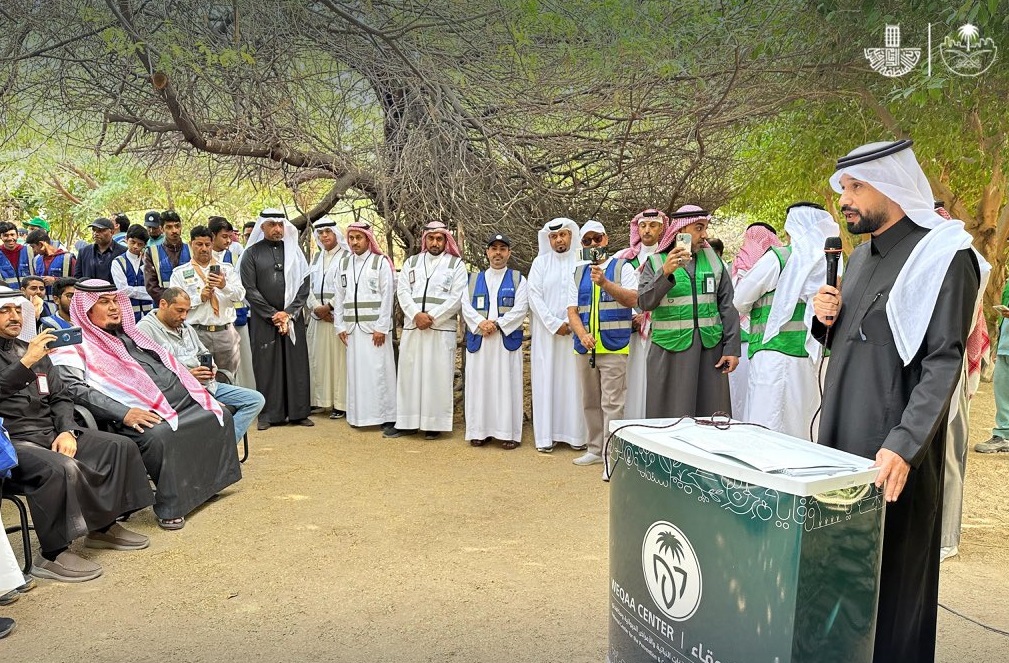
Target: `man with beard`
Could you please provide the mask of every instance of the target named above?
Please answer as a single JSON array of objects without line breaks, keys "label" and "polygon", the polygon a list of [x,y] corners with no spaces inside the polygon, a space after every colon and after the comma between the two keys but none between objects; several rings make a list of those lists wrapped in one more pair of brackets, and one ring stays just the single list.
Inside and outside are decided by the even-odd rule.
[{"label": "man with beard", "polygon": [[265,405],[265,399],[258,391],[220,382],[216,379],[218,367],[214,363],[212,357],[209,366],[202,362],[210,353],[193,327],[185,322],[191,311],[191,297],[183,290],[173,286],[164,291],[159,307],[144,317],[137,326],[139,330],[163,347],[197,379],[220,403],[235,408],[233,417],[236,443],[240,441]]},{"label": "man with beard", "polygon": [[452,430],[454,403],[454,385],[458,315],[467,282],[467,272],[454,239],[443,222],[435,221],[426,225],[421,240],[422,252],[406,260],[397,283],[397,297],[404,314],[404,325],[401,339],[397,380],[397,414],[395,428],[384,433],[384,437],[398,437],[421,430],[425,432],[425,439],[435,439],[443,432]]},{"label": "man with beard", "polygon": [[[633,317],[633,331],[630,342],[626,373],[626,395],[624,407],[624,419],[641,419],[645,417],[646,378],[647,356],[651,341],[650,314],[637,307]],[[617,254],[617,258],[627,260],[632,267],[640,272],[642,264],[654,253],[659,242],[664,236],[669,227],[669,220],[666,214],[656,209],[647,209],[635,216],[631,223],[629,248]]]},{"label": "man with beard", "polygon": [[346,347],[338,338],[333,326],[333,298],[335,294],[335,272],[339,260],[349,248],[342,232],[333,220],[328,217],[322,217],[313,224],[315,239],[319,249],[310,266],[311,289],[308,296],[307,307],[309,318],[307,332],[311,353],[312,406],[330,409],[330,419],[340,419],[346,415],[346,390],[347,386]]},{"label": "man with beard", "polygon": [[[249,309],[248,303],[244,300],[235,303],[235,317],[234,326],[239,338],[239,351],[238,369],[232,377],[234,385],[252,389],[256,389],[250,336],[248,327]],[[216,262],[234,265],[236,277],[240,276],[238,270],[239,261],[244,251],[243,245],[236,241],[237,232],[226,218],[212,215],[208,220],[208,228],[213,236],[213,257]],[[256,225],[252,222],[250,230]]]},{"label": "man with beard", "polygon": [[173,210],[166,210],[160,214],[160,226],[164,231],[164,240],[160,243],[149,247],[145,253],[144,262],[144,275],[145,287],[153,302],[160,302],[162,291],[169,286],[174,267],[190,262],[191,256],[189,248],[182,240],[182,223],[178,213]]},{"label": "man with beard", "polygon": [[266,399],[267,404],[259,416],[258,430],[265,430],[274,424],[316,425],[309,417],[311,404],[308,349],[304,312],[310,286],[307,262],[298,244],[298,232],[281,210],[267,209],[261,213],[239,265],[241,279],[251,311],[249,322],[256,386]]},{"label": "man with beard", "polygon": [[[697,205],[684,205],[673,214],[668,235],[643,267],[638,294],[639,307],[652,312],[652,345],[649,351],[647,375],[646,416],[650,418],[711,416],[717,412],[730,412],[731,406],[727,374],[736,368],[739,358],[739,316],[732,304],[733,289],[723,262],[706,243],[710,215]],[[691,235],[690,249],[679,246],[675,236],[680,233]]]},{"label": "man with beard", "polygon": [[126,252],[126,248],[112,240],[113,234],[113,224],[108,218],[97,218],[90,225],[94,242],[80,249],[75,266],[74,277],[78,279],[98,279],[111,282],[111,269],[114,259]]},{"label": "man with beard", "polygon": [[971,249],[972,239],[960,221],[946,220],[934,212],[931,188],[911,149],[912,140],[863,145],[839,160],[830,182],[836,192],[850,233],[871,236],[854,250],[845,270],[842,289],[822,285],[813,301],[816,318],[811,331],[832,351],[825,382],[818,442],[874,460],[880,470],[876,480],[887,502],[879,585],[873,662],[924,663],[935,659],[944,455],[949,405],[963,366],[964,348],[979,292],[983,292],[989,266]]},{"label": "man with beard", "polygon": [[76,403],[86,406],[99,420],[109,422],[115,432],[131,438],[139,448],[148,473],[156,486],[154,509],[160,527],[169,531],[183,528],[188,513],[241,478],[232,418],[185,367],[175,360],[166,350],[136,329],[128,297],[106,282],[91,280],[78,283],[71,304],[71,320],[82,329],[83,343],[56,349],[52,357],[57,373]]},{"label": "man with beard", "polygon": [[334,330],[347,349],[347,422],[354,427],[380,425],[385,431],[394,428],[396,416],[396,369],[390,335],[393,329],[392,315],[394,291],[394,275],[391,260],[382,253],[368,223],[356,222],[348,225],[346,237],[351,251],[340,259],[335,276],[334,299]]},{"label": "man with beard", "polygon": [[528,308],[527,281],[515,270],[506,268],[511,252],[511,240],[506,236],[497,232],[488,239],[486,253],[490,265],[488,269],[470,276],[468,296],[461,306],[466,328],[466,350],[465,409],[466,437],[474,447],[483,446],[492,439],[498,439],[506,450],[516,449],[521,443],[523,419],[523,360],[521,348],[523,337],[523,324]]},{"label": "man with beard", "polygon": [[569,324],[575,336],[574,349],[577,354],[577,374],[581,385],[587,452],[572,462],[577,465],[584,466],[602,463],[603,444],[611,421],[622,419],[626,394],[626,369],[628,348],[632,331],[633,308],[637,302],[637,272],[625,260],[607,256],[604,251],[609,239],[601,222],[590,220],[581,228],[581,243],[592,259],[576,266],[573,279],[567,283]]},{"label": "man with beard", "polygon": [[32,572],[36,577],[78,583],[100,576],[102,566],[67,549],[76,538],[86,535],[85,547],[135,551],[149,546],[148,537],[129,531],[117,523],[117,518],[150,505],[154,500],[138,450],[129,438],[80,428],[75,424],[72,398],[53,367],[47,345],[57,338],[49,329],[35,336],[33,309],[19,293],[4,289],[0,294],[0,415],[18,454],[18,466],[12,469],[7,489],[26,496],[40,545],[40,556],[34,561]]},{"label": "man with beard", "polygon": [[236,309],[245,297],[245,290],[232,264],[218,262],[213,256],[213,234],[206,226],[196,226],[190,232],[190,251],[193,259],[188,263],[179,265],[174,271],[170,282],[171,286],[185,291],[190,299],[192,307],[188,314],[188,323],[195,330],[201,341],[213,356],[215,365],[232,377],[237,373],[240,359],[240,338],[234,326],[237,315]]},{"label": "man with beard", "polygon": [[585,433],[580,386],[577,377],[576,355],[572,349],[572,335],[567,316],[567,284],[573,277],[577,256],[571,244],[581,234],[577,222],[567,218],[555,218],[544,225],[538,234],[538,255],[531,265],[528,281],[531,316],[531,378],[534,440],[538,452],[551,453],[558,442],[567,443],[573,450],[585,451]]}]

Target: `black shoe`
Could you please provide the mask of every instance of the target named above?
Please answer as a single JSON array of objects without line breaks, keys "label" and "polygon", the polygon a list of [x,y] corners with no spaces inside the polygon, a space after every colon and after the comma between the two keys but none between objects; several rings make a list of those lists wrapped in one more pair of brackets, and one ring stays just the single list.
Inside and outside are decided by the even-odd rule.
[{"label": "black shoe", "polygon": [[383,433],[387,431],[388,430],[395,430],[395,422],[388,422],[381,424],[381,429]]},{"label": "black shoe", "polygon": [[259,421],[257,425],[257,430],[259,431],[263,431],[267,430],[271,427],[271,423],[263,421]]},{"label": "black shoe", "polygon": [[0,617],[0,638],[3,638],[9,635],[14,629],[16,625],[15,621],[12,619],[4,617]]},{"label": "black shoe", "polygon": [[345,418],[347,412],[340,410],[334,409],[328,417],[332,420],[336,420]]},{"label": "black shoe", "polygon": [[388,438],[397,438],[414,434],[418,431],[416,429],[412,430],[408,430],[398,429],[393,426],[388,428],[384,429],[383,433],[383,437]]},{"label": "black shoe", "polygon": [[290,425],[295,425],[309,427],[315,426],[315,422],[308,418],[298,420],[290,421]]},{"label": "black shoe", "polygon": [[436,431],[426,431],[424,435],[425,440],[433,440],[439,438],[442,432]]}]

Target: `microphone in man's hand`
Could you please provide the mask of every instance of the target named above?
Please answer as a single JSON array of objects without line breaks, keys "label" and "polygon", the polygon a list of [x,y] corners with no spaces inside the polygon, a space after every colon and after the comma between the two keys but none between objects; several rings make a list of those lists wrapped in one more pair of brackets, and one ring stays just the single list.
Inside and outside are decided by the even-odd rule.
[{"label": "microphone in man's hand", "polygon": [[[824,248],[826,263],[826,284],[835,288],[837,287],[837,278],[839,261],[842,249],[842,244],[840,236],[826,237]],[[835,316],[826,316],[826,322],[832,322]]]}]

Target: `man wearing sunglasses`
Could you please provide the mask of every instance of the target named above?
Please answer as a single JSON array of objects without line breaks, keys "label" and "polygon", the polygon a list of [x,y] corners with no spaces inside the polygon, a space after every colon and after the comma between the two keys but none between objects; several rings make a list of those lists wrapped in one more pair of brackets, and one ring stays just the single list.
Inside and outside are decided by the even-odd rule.
[{"label": "man wearing sunglasses", "polygon": [[605,229],[598,221],[589,220],[581,229],[582,257],[584,261],[576,266],[573,277],[568,284],[568,321],[574,336],[574,348],[577,355],[577,373],[582,386],[583,412],[586,429],[587,452],[572,462],[577,465],[591,465],[603,462],[603,439],[609,428],[609,421],[623,418],[628,350],[632,329],[633,308],[637,303],[638,273],[628,261],[607,256],[605,248],[609,242]]}]

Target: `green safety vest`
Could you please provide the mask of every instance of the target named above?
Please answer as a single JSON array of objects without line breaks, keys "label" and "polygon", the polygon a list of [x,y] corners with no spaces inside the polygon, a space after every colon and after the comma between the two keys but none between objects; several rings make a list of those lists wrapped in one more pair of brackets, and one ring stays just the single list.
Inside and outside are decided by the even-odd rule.
[{"label": "green safety vest", "polygon": [[[763,338],[775,294],[774,289],[763,295],[755,302],[750,315],[750,326],[748,355],[751,359],[757,351],[769,350],[795,357],[809,357],[805,344],[808,331],[804,321],[806,302],[798,302],[789,321],[783,324],[775,337],[764,343]],[[769,251],[773,251],[779,262],[779,275],[790,256],[792,247],[770,247]]]},{"label": "green safety vest", "polygon": [[[681,267],[674,272],[675,283],[668,293],[665,300],[652,312],[651,325],[651,341],[666,350],[673,352],[685,351],[692,345],[694,329],[698,330],[704,348],[712,348],[722,340],[723,328],[717,300],[717,291],[724,272],[724,265],[712,249],[704,247],[695,256],[696,263],[694,279],[690,278],[685,269]],[[652,267],[656,274],[660,274],[662,265],[666,261],[667,253],[650,255]],[[713,287],[706,288],[705,283],[709,278]]]}]

